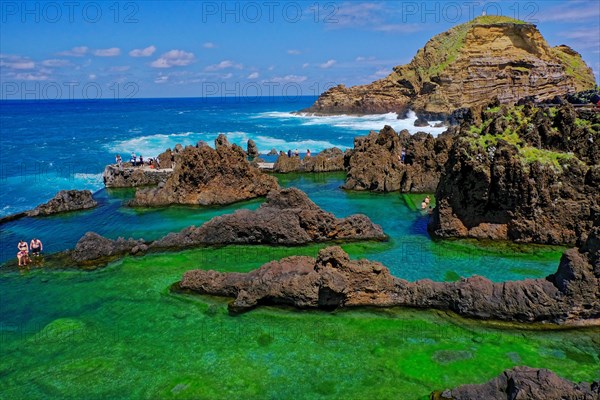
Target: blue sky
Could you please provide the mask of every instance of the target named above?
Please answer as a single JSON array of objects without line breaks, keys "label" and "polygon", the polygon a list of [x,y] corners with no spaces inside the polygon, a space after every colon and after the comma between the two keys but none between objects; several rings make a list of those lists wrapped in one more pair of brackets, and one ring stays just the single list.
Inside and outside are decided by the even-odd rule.
[{"label": "blue sky", "polygon": [[579,51],[600,82],[600,0],[543,1],[406,1],[370,2],[354,1],[264,1],[235,2],[211,1],[113,1],[43,2],[0,1],[0,99],[42,99],[156,97],[200,97],[214,95],[317,95],[330,86],[340,83],[351,85],[367,83],[387,75],[393,66],[409,62],[417,51],[432,36],[485,12],[519,18],[536,24],[551,46],[566,44]]}]

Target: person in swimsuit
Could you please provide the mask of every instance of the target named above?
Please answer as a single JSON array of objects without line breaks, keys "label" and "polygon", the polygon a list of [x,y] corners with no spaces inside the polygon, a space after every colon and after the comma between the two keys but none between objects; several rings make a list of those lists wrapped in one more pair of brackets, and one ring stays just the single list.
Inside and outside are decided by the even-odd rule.
[{"label": "person in swimsuit", "polygon": [[18,263],[19,266],[26,266],[29,260],[28,259],[28,253],[29,251],[27,243],[25,241],[21,240],[18,244],[18,248],[19,252],[17,253]]},{"label": "person in swimsuit", "polygon": [[42,242],[38,239],[34,237],[30,243],[30,249],[33,257],[34,256],[39,257],[43,248]]}]

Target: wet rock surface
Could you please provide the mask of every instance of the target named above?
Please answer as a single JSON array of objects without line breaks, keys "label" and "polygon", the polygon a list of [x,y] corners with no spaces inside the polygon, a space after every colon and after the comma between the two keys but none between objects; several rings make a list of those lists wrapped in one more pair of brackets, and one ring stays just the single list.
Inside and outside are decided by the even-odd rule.
[{"label": "wet rock surface", "polygon": [[96,207],[97,203],[93,198],[91,191],[87,190],[61,190],[51,200],[46,203],[39,205],[34,209],[19,213],[0,218],[0,223],[4,223],[25,217],[31,217],[46,216],[66,212],[90,209]]},{"label": "wet rock surface", "polygon": [[168,178],[172,175],[171,163],[170,160],[164,162],[170,167],[163,169],[151,169],[147,167],[134,167],[127,164],[120,168],[118,165],[108,165],[103,172],[103,177],[104,185],[109,188],[125,188],[130,187],[153,186],[166,182]]}]

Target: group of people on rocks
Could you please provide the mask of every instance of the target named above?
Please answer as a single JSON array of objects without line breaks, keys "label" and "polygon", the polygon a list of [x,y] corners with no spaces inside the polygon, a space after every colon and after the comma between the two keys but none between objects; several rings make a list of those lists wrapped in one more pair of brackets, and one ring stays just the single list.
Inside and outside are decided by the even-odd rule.
[{"label": "group of people on rocks", "polygon": [[[18,250],[17,256],[18,262],[18,266],[26,266],[34,260],[32,258],[38,259],[40,257],[43,250],[43,245],[41,241],[37,238],[33,238],[28,246],[26,241],[20,240],[17,246]],[[30,253],[31,251],[31,257]]]},{"label": "group of people on rocks", "polygon": [[[288,149],[287,155],[290,159],[292,156],[299,157],[299,153],[300,154],[298,149],[295,149],[293,153],[291,149],[289,151]],[[307,149],[305,157],[311,157],[311,153],[310,149]]]},{"label": "group of people on rocks", "polygon": [[[132,152],[130,160],[131,165],[135,167],[136,166],[144,166],[145,162],[143,157],[140,153],[139,159],[135,152]],[[158,158],[149,158],[147,162],[150,168],[155,169],[160,169],[160,164]],[[123,161],[121,156],[117,153],[115,160],[117,166],[118,166],[119,170],[123,170]]]}]

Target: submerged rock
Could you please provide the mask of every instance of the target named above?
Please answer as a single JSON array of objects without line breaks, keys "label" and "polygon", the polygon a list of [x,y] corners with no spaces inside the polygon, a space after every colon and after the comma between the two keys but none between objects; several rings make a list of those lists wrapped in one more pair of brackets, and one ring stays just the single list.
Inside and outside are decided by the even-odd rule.
[{"label": "submerged rock", "polygon": [[[435,138],[431,135],[421,132],[411,136],[405,129],[398,134],[391,127],[386,125],[379,133],[372,131],[368,136],[356,137],[354,141],[354,149],[346,153],[344,161],[347,172],[347,177],[343,187],[350,190],[368,190],[380,192],[400,191],[405,192],[434,192],[438,184],[443,166],[447,159],[449,150],[452,145],[454,135],[452,129]],[[402,159],[402,153],[403,149],[405,153],[404,163]]]},{"label": "submerged rock", "polygon": [[372,239],[381,240],[386,238],[380,226],[373,223],[365,215],[355,215],[345,218],[337,218],[332,214],[323,210],[310,200],[304,192],[294,188],[270,192],[266,201],[255,211],[243,209],[231,214],[216,217],[199,227],[189,227],[178,233],[172,233],[152,243],[151,248],[180,248],[208,244],[263,244],[296,245],[333,240],[367,240]]},{"label": "submerged rock", "polygon": [[522,399],[533,400],[576,400],[583,399],[596,400],[600,399],[600,382],[586,383],[574,383],[558,376],[550,370],[518,366],[504,371],[497,377],[483,384],[473,384],[463,385],[451,390],[436,391],[431,394],[430,399],[435,400],[479,400],[483,399],[490,400]]},{"label": "submerged rock", "polygon": [[204,143],[200,143],[196,146],[188,146],[172,155],[175,167],[173,173],[162,187],[138,190],[130,205],[135,206],[164,206],[172,204],[205,205],[223,205],[266,195],[269,191],[279,188],[276,179],[263,173],[247,161],[245,152],[238,146],[234,144],[229,144],[225,135],[219,135],[215,142],[215,150]]},{"label": "submerged rock", "polygon": [[496,282],[477,276],[455,282],[435,282],[428,280],[410,282],[394,277],[382,264],[365,260],[352,261],[340,247],[331,247],[321,250],[317,259],[309,257],[291,257],[268,263],[250,273],[222,273],[214,271],[196,270],[185,272],[179,287],[206,294],[226,296],[236,298],[230,305],[230,311],[234,313],[245,311],[262,304],[285,304],[303,308],[324,308],[370,306],[403,306],[449,310],[468,317],[523,322],[548,322],[560,324],[600,324],[600,227],[595,227],[590,233],[586,242],[578,249],[571,249],[564,254],[557,272],[545,279],[531,279],[520,281]]}]

